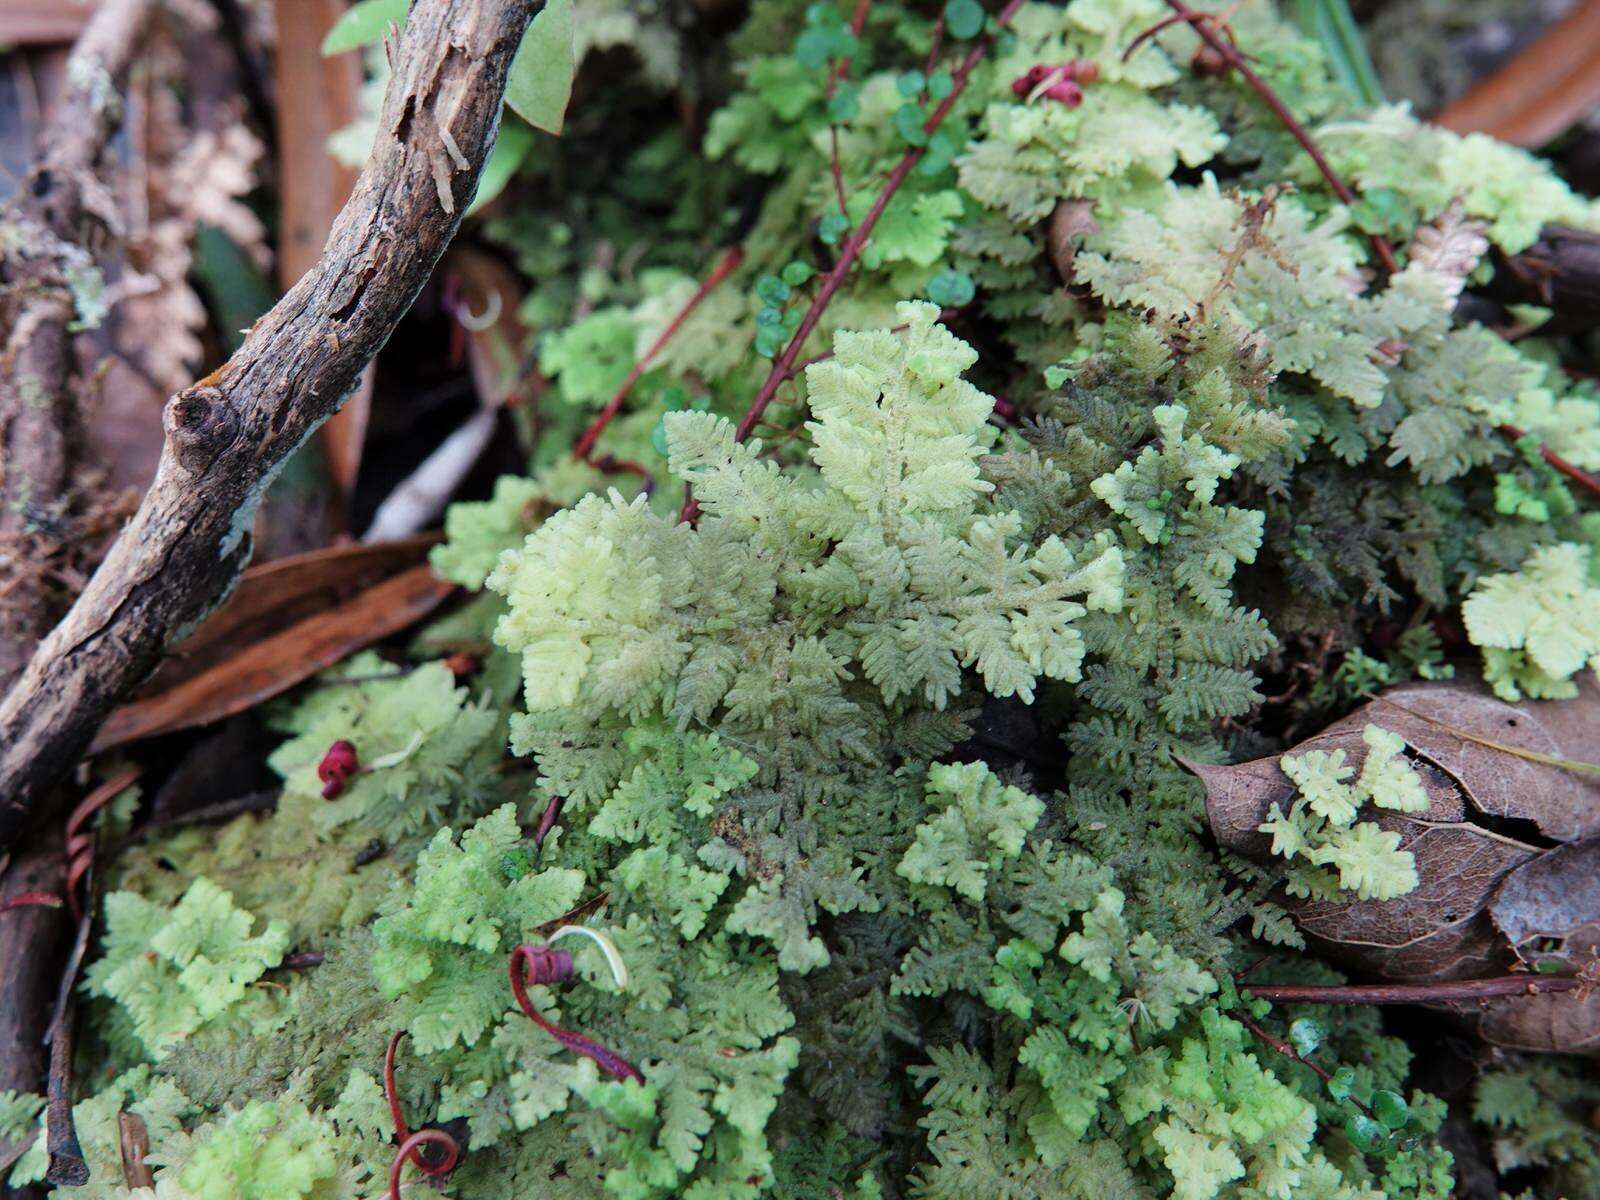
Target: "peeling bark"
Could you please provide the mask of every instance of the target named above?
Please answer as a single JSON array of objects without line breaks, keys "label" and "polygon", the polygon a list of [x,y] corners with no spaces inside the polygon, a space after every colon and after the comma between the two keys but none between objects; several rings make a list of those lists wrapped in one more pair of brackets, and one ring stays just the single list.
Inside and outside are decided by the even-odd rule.
[{"label": "peeling bark", "polygon": [[0,608],[0,688],[16,675],[59,612],[51,610],[54,593],[40,568],[37,547],[70,537],[64,522],[71,512],[75,453],[81,426],[74,378],[73,326],[82,316],[74,294],[96,275],[89,246],[104,214],[96,168],[110,136],[121,123],[120,83],[128,70],[154,7],[151,0],[107,0],[94,14],[74,48],[65,73],[65,85],[42,136],[42,156],[0,218],[0,327],[6,331],[0,350],[0,580],[5,588]]}]

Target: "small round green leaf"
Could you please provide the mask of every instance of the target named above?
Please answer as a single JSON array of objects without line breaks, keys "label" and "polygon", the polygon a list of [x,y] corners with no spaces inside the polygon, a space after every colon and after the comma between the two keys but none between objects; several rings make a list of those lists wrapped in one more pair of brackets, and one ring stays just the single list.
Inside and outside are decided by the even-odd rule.
[{"label": "small round green leaf", "polygon": [[1355,1084],[1355,1074],[1354,1069],[1348,1066],[1340,1066],[1332,1075],[1326,1083],[1326,1090],[1332,1099],[1342,1102],[1349,1099]]},{"label": "small round green leaf", "polygon": [[938,273],[929,281],[926,294],[931,301],[943,308],[959,308],[971,302],[975,294],[975,285],[970,276],[964,272],[948,269]]},{"label": "small round green leaf", "polygon": [[1303,1057],[1308,1057],[1315,1053],[1325,1038],[1325,1031],[1320,1023],[1310,1018],[1300,1018],[1291,1023],[1288,1032],[1290,1041],[1297,1052]]},{"label": "small round green leaf", "polygon": [[1344,1129],[1352,1144],[1363,1153],[1369,1154],[1382,1153],[1388,1148],[1390,1140],[1389,1131],[1383,1125],[1364,1114],[1358,1113],[1352,1115],[1344,1122]]},{"label": "small round green leaf", "polygon": [[977,0],[949,0],[945,7],[944,13],[946,30],[955,38],[965,40],[975,37],[983,28],[987,15]]},{"label": "small round green leaf", "polygon": [[791,294],[791,289],[778,275],[762,275],[758,280],[755,289],[758,296],[769,305],[778,306],[788,300]]},{"label": "small round green leaf", "polygon": [[927,144],[928,136],[924,128],[925,116],[920,106],[909,102],[897,109],[893,117],[893,124],[904,141],[914,146],[922,146]]},{"label": "small round green leaf", "polygon": [[1371,1102],[1373,1113],[1377,1120],[1390,1130],[1399,1130],[1405,1126],[1410,1116],[1409,1106],[1403,1096],[1391,1090],[1379,1090],[1374,1092]]}]

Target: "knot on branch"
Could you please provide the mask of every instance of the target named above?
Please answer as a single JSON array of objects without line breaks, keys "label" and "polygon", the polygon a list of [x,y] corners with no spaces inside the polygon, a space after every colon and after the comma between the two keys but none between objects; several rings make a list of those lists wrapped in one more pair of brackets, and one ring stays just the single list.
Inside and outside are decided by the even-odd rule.
[{"label": "knot on branch", "polygon": [[170,450],[177,463],[191,474],[201,474],[238,436],[239,420],[223,391],[213,387],[203,386],[186,389],[178,393],[168,402],[164,414],[164,428]]}]

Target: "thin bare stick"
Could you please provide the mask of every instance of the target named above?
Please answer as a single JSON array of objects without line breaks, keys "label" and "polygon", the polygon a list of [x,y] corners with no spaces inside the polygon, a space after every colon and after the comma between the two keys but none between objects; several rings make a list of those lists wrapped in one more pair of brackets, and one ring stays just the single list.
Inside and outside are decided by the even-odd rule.
[{"label": "thin bare stick", "polygon": [[1535,995],[1570,991],[1593,983],[1578,976],[1514,974],[1492,978],[1409,984],[1337,985],[1244,985],[1240,988],[1254,997],[1276,1003],[1361,1004],[1371,1005],[1412,1004],[1447,1001],[1473,1001],[1498,997]]},{"label": "thin bare stick", "polygon": [[[1166,0],[1180,20],[1188,22],[1199,37],[1229,65],[1264,102],[1311,158],[1335,194],[1348,206],[1358,203],[1359,197],[1331,166],[1308,132],[1264,79],[1251,68],[1240,50],[1212,28],[1212,15],[1195,11],[1182,0]],[[1370,239],[1374,251],[1386,271],[1393,275],[1399,268],[1388,240],[1375,234]]]},{"label": "thin bare stick", "polygon": [[507,70],[538,0],[418,0],[408,15],[368,165],[332,230],[322,259],[259,321],[228,364],[170,399],[164,414],[166,439],[156,477],[137,512],[66,617],[46,638],[0,705],[0,850],[10,846],[52,796],[53,786],[81,756],[109,709],[156,664],[163,652],[223,600],[251,555],[250,528],[262,495],[285,461],[341,404],[431,274],[472,197],[481,167],[495,139]]},{"label": "thin bare stick", "polygon": [[617,391],[588,427],[575,445],[572,453],[573,459],[589,462],[595,443],[620,410],[627,397],[654,358],[666,345],[693,312],[742,262],[744,253],[742,245],[736,245],[727,249],[703,282],[634,365]]}]

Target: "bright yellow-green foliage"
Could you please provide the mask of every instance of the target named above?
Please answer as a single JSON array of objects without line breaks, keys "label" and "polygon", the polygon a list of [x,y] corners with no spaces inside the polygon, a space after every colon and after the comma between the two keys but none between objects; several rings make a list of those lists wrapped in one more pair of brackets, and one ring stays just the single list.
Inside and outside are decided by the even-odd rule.
[{"label": "bright yellow-green foliage", "polygon": [[134,1033],[156,1058],[206,1022],[218,1018],[244,1000],[251,985],[281,960],[288,946],[287,924],[273,920],[257,933],[251,931],[258,925],[253,915],[234,906],[230,895],[203,877],[195,880],[175,906],[169,909],[130,892],[115,892],[105,899],[106,929],[104,955],[89,967],[85,981],[91,993],[119,1002],[132,1020]]},{"label": "bright yellow-green foliage", "polygon": [[558,918],[579,901],[583,884],[582,874],[572,870],[529,871],[514,808],[508,804],[483,819],[461,836],[459,846],[450,827],[442,828],[418,858],[416,876],[407,894],[394,894],[373,926],[378,946],[372,961],[376,981],[388,996],[409,995],[418,1002],[408,1030],[422,1052],[445,1049],[458,1041],[470,1047],[508,1006],[498,973],[515,944],[536,939],[538,925]]},{"label": "bright yellow-green foliage", "polygon": [[[404,648],[354,656],[275,709],[280,805],[224,826],[138,831],[116,862],[85,1010],[78,1128],[95,1177],[86,1196],[124,1199],[116,1113],[145,1116],[159,1200],[241,1195],[374,1200],[385,1193],[393,1132],[378,1080],[390,1035],[404,1029],[396,1086],[412,1127],[453,1122],[466,1153],[441,1195],[569,1200],[970,1200],[1441,1200],[1453,1190],[1440,1101],[1405,1089],[1411,1051],[1366,1008],[1279,1011],[1238,994],[1233,974],[1270,952],[1262,979],[1337,983],[1272,897],[1276,886],[1378,901],[1415,881],[1395,831],[1427,802],[1398,737],[1372,728],[1363,767],[1310,753],[1283,760],[1301,795],[1268,823],[1285,866],[1219,860],[1203,834],[1202,790],[1182,765],[1279,753],[1378,686],[1452,670],[1440,638],[1459,604],[1502,692],[1568,691],[1592,659],[1594,520],[1538,448],[1600,463],[1600,404],[1569,376],[1575,341],[1500,335],[1458,315],[1460,297],[1548,222],[1595,226],[1595,209],[1526,152],[1354,104],[1311,43],[1261,0],[1229,7],[1232,35],[1361,193],[1342,204],[1291,136],[1237,77],[1189,70],[1197,36],[1179,23],[1123,54],[1169,7],[1157,0],[1028,3],[988,50],[939,129],[922,130],[982,24],[981,4],[869,5],[858,37],[851,4],[753,0],[736,35],[681,4],[578,0],[575,33],[597,80],[626,62],[627,84],[582,89],[565,138],[501,139],[526,161],[479,232],[525,275],[530,341],[506,357],[542,368],[505,419],[528,471],[449,511],[435,569],[478,594]],[[1476,1111],[1501,1161],[1542,1195],[1593,1195],[1600,1186],[1593,1089],[1573,1072],[1507,1062],[1478,1085]],[[598,948],[573,938],[575,978],[530,992],[539,1012],[634,1063],[646,1083],[618,1082],[519,1012],[507,982],[509,950],[567,919],[608,935],[628,968],[622,988]],[[922,149],[749,441],[734,443],[737,421],[893,167],[914,143]],[[579,432],[735,241],[744,258],[651,361],[588,464],[572,458]],[[1098,70],[1077,107],[1012,86],[1031,69],[1079,58]],[[316,766],[334,739],[354,743],[362,771],[327,802]],[[1254,1025],[1336,1075],[1333,1090],[1250,1028]],[[264,972],[289,950],[325,953],[315,970]],[[1390,238],[1402,269],[1376,272],[1371,233]],[[435,659],[463,649],[483,667],[459,679]],[[1373,1131],[1356,1105],[1379,1096],[1394,1125]],[[36,1105],[13,1097],[0,1124],[26,1124]],[[537,847],[533,832],[556,799],[560,817]],[[14,1177],[43,1176],[37,1143]],[[697,146],[679,112],[706,115]],[[699,521],[677,520],[687,482]]]},{"label": "bright yellow-green foliage", "polygon": [[1342,887],[1364,900],[1390,900],[1415,888],[1418,883],[1413,856],[1400,848],[1401,834],[1370,821],[1356,821],[1364,803],[1403,814],[1424,811],[1429,803],[1419,775],[1403,756],[1405,743],[1399,736],[1370,723],[1362,733],[1367,749],[1359,778],[1342,749],[1331,751],[1312,750],[1280,759],[1280,767],[1296,785],[1299,795],[1286,814],[1276,803],[1261,831],[1272,835],[1272,852],[1289,860],[1304,860],[1291,868],[1287,885],[1291,894],[1332,900]]},{"label": "bright yellow-green foliage", "polygon": [[1533,550],[1519,572],[1491,575],[1481,579],[1463,605],[1463,616],[1471,642],[1483,648],[1485,677],[1503,699],[1516,700],[1525,693],[1535,698],[1567,698],[1577,694],[1578,686],[1573,677],[1588,668],[1600,673],[1600,586],[1592,560],[1592,546],[1562,543]]}]

